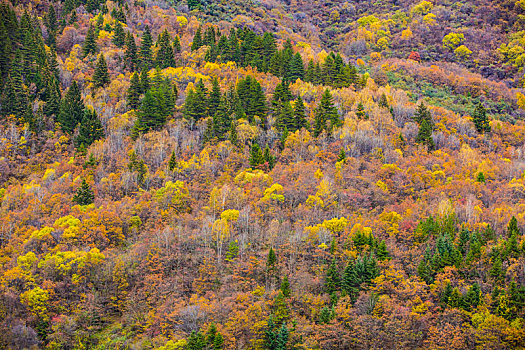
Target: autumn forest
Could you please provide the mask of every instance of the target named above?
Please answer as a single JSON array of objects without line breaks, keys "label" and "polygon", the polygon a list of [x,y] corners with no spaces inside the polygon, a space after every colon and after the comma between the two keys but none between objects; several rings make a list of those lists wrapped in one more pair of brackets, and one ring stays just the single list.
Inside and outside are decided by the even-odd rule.
[{"label": "autumn forest", "polygon": [[295,349],[525,349],[525,0],[354,0],[1,0],[0,5],[0,349],[156,349],[160,350]]}]

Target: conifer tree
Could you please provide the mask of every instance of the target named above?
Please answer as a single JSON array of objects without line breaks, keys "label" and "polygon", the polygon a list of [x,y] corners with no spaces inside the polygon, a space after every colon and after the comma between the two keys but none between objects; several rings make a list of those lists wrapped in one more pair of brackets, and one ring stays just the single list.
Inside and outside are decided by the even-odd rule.
[{"label": "conifer tree", "polygon": [[179,54],[181,52],[181,48],[180,37],[177,35],[176,35],[173,41],[173,48],[174,54]]},{"label": "conifer tree", "polygon": [[137,109],[140,105],[140,97],[142,89],[142,86],[139,77],[138,73],[135,72],[131,77],[130,82],[130,86],[127,91],[127,104],[128,108],[133,109]]},{"label": "conifer tree", "polygon": [[338,160],[336,161],[341,162],[345,162],[346,160],[346,155],[344,147],[342,147],[340,151],[338,156]]},{"label": "conifer tree", "polygon": [[266,111],[267,113],[266,99],[259,82],[253,76],[248,76],[245,78],[240,80],[237,86],[237,95],[238,95],[240,104],[249,121],[253,123],[256,115],[261,119],[263,126],[266,126]]},{"label": "conifer tree", "polygon": [[60,91],[59,84],[55,77],[49,77],[48,75],[47,82],[46,93],[44,99],[45,103],[43,111],[46,116],[50,117],[58,115],[60,108]]},{"label": "conifer tree", "polygon": [[189,90],[185,103],[183,107],[183,113],[184,117],[192,121],[196,122],[207,117],[208,115],[207,96],[207,91],[201,79],[195,86],[195,90],[191,89]]},{"label": "conifer tree", "polygon": [[283,131],[285,129],[295,131],[295,123],[293,110],[289,101],[284,102],[280,103],[279,114],[276,120],[276,126],[279,131]]},{"label": "conifer tree", "polygon": [[285,275],[281,283],[280,288],[281,291],[284,297],[288,298],[291,294],[290,284],[288,278],[289,277]]},{"label": "conifer tree", "polygon": [[101,53],[99,56],[95,69],[92,80],[95,88],[102,88],[109,84],[110,82],[110,78],[109,76],[107,64],[103,54]]},{"label": "conifer tree", "polygon": [[485,107],[480,103],[478,103],[472,115],[474,124],[478,133],[490,132],[491,130],[488,117],[486,111]]},{"label": "conifer tree", "polygon": [[156,44],[158,48],[155,61],[155,65],[162,69],[170,67],[175,67],[175,61],[173,48],[171,42],[171,38],[166,28],[163,33],[160,34]]},{"label": "conifer tree", "polygon": [[[263,153],[260,147],[257,143],[254,142],[251,146],[250,153],[250,157],[249,162],[251,167],[254,168],[262,164],[264,164],[265,161]],[[273,251],[273,247],[270,252],[272,253]]]},{"label": "conifer tree", "polygon": [[229,139],[229,141],[235,146],[237,146],[238,141],[237,130],[236,131],[237,124],[235,120],[233,121],[232,122],[230,126]]},{"label": "conifer tree", "polygon": [[382,93],[381,97],[380,98],[378,103],[379,107],[386,108],[388,109],[389,107],[388,101],[387,97],[385,93]]},{"label": "conifer tree", "polygon": [[88,205],[93,203],[94,201],[94,192],[84,178],[81,185],[74,196],[73,197],[73,202],[74,202],[80,205]]},{"label": "conifer tree", "polygon": [[508,224],[507,229],[507,236],[510,237],[514,234],[519,235],[521,234],[519,229],[518,226],[517,220],[515,216],[512,216],[512,217]]},{"label": "conifer tree", "polygon": [[270,170],[272,170],[274,168],[275,164],[275,157],[272,155],[271,155],[269,147],[266,144],[263,154],[264,163],[268,164],[269,171]]},{"label": "conifer tree", "polygon": [[126,48],[125,46],[124,60],[126,68],[130,71],[135,71],[137,68],[138,64],[137,47],[135,42],[134,35],[130,32],[128,32],[126,36],[125,44]]},{"label": "conifer tree", "polygon": [[139,56],[141,68],[148,70],[152,68],[153,61],[151,48],[153,44],[153,42],[149,26],[146,26],[141,38],[141,44],[139,52]]},{"label": "conifer tree", "polygon": [[427,146],[428,151],[430,151],[434,150],[435,146],[432,136],[432,127],[428,120],[424,119],[420,125],[417,137],[416,138],[416,142],[419,143],[423,144]]},{"label": "conifer tree", "polygon": [[358,119],[368,119],[365,111],[364,106],[362,102],[359,102],[357,106],[356,117],[357,115]]},{"label": "conifer tree", "polygon": [[125,44],[126,39],[126,35],[121,22],[118,20],[115,21],[114,30],[114,35],[112,41],[114,45],[120,48],[122,48]]},{"label": "conifer tree", "polygon": [[168,167],[169,171],[173,172],[178,165],[177,157],[175,151],[172,151],[168,164]]},{"label": "conifer tree", "polygon": [[142,133],[146,133],[153,129],[157,129],[165,124],[166,120],[166,116],[162,114],[163,106],[161,105],[162,101],[159,101],[158,97],[152,90],[148,90],[145,94],[140,107],[139,111],[137,113],[137,120],[134,126],[133,132],[133,136],[136,137]]},{"label": "conifer tree", "polygon": [[227,100],[225,97],[221,97],[219,105],[213,117],[213,123],[214,135],[220,139],[220,140],[224,140],[229,129],[231,132],[231,127],[232,121],[229,112],[227,104]]},{"label": "conifer tree", "polygon": [[296,53],[292,58],[290,62],[289,63],[288,75],[287,77],[290,81],[294,82],[298,79],[303,79],[304,77],[304,64],[300,54]]},{"label": "conifer tree", "polygon": [[32,118],[32,113],[30,105],[28,89],[24,85],[24,80],[18,69],[16,69],[16,65],[13,65],[2,94],[1,100],[1,111],[3,115],[14,115],[19,120],[23,122],[31,122]]},{"label": "conifer tree", "polygon": [[388,259],[389,255],[386,245],[385,241],[383,239],[379,244],[377,248],[376,253],[378,260],[382,261]]},{"label": "conifer tree", "polygon": [[191,47],[191,51],[196,51],[201,47],[203,46],[202,31],[202,30],[201,26],[199,26],[194,36]]},{"label": "conifer tree", "polygon": [[201,6],[201,0],[187,0],[188,6],[190,10],[191,11],[196,10],[200,10]]},{"label": "conifer tree", "polygon": [[332,294],[340,289],[340,275],[337,268],[337,262],[335,258],[333,258],[333,259],[329,266],[326,274],[325,283],[325,289],[328,294]]},{"label": "conifer tree", "polygon": [[420,124],[425,120],[430,121],[428,122],[432,123],[432,118],[430,112],[424,104],[425,103],[421,102],[417,109],[415,114],[413,118],[416,123]]},{"label": "conifer tree", "polygon": [[88,56],[90,54],[96,54],[97,50],[96,37],[95,28],[90,24],[84,43],[82,52],[84,57]]},{"label": "conifer tree", "polygon": [[212,89],[210,92],[208,100],[208,107],[209,115],[214,116],[216,113],[220,103],[221,103],[221,93],[219,84],[218,80],[215,76],[212,80]]},{"label": "conifer tree", "polygon": [[57,117],[57,121],[61,126],[62,130],[67,133],[71,134],[79,123],[81,122],[84,115],[84,104],[82,100],[80,90],[75,80],[72,84],[67,91],[63,99],[62,100],[59,113]]},{"label": "conifer tree", "polygon": [[56,49],[56,34],[58,27],[57,19],[55,9],[52,3],[49,7],[46,18],[46,25],[48,32],[48,37],[47,42],[48,46],[53,48]]},{"label": "conifer tree", "polygon": [[300,95],[299,95],[296,100],[294,106],[294,111],[293,115],[294,123],[294,131],[299,130],[303,128],[308,129],[309,127],[308,122],[306,118],[305,107],[302,99]]},{"label": "conifer tree", "polygon": [[75,139],[75,144],[77,148],[82,147],[88,148],[94,141],[104,138],[104,132],[102,124],[95,110],[87,108],[84,113],[84,116],[80,124],[78,134]]},{"label": "conifer tree", "polygon": [[339,117],[338,112],[336,108],[333,104],[333,100],[330,92],[327,88],[322,96],[321,101],[317,109],[315,117],[314,126],[314,136],[317,137],[324,130],[331,132],[334,127],[339,127],[342,123]]}]

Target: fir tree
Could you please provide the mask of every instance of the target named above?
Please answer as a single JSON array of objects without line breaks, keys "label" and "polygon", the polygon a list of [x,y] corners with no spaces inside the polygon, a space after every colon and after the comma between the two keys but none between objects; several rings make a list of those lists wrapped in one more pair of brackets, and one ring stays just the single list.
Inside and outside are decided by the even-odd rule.
[{"label": "fir tree", "polygon": [[305,107],[302,99],[301,96],[298,96],[295,102],[294,107],[294,111],[293,115],[294,121],[294,131],[299,130],[303,128],[308,129],[309,126],[306,118]]},{"label": "fir tree", "polygon": [[84,116],[80,124],[79,130],[78,134],[75,139],[75,144],[77,148],[82,146],[86,148],[90,146],[94,141],[104,138],[104,131],[100,120],[95,110],[89,109],[89,108],[84,111]]},{"label": "fir tree", "polygon": [[88,205],[93,203],[94,201],[94,192],[84,178],[80,187],[77,191],[75,195],[73,197],[73,202],[74,202],[80,205]]},{"label": "fir tree", "polygon": [[519,231],[517,220],[515,216],[512,216],[512,217],[508,224],[507,229],[507,236],[510,237],[514,234],[519,235],[521,234],[520,229]]},{"label": "fir tree", "polygon": [[360,119],[368,119],[367,114],[365,111],[364,106],[362,103],[363,102],[359,102],[357,106],[357,109],[356,114],[359,120]]},{"label": "fir tree", "polygon": [[335,127],[340,126],[342,122],[339,118],[338,112],[336,108],[333,104],[333,100],[330,92],[327,88],[322,96],[321,101],[317,109],[315,117],[314,126],[314,136],[317,137],[324,130],[330,132]]},{"label": "fir tree", "polygon": [[150,90],[148,90],[145,94],[140,107],[139,111],[137,113],[137,120],[134,126],[133,132],[133,136],[135,137],[142,133],[146,133],[153,129],[157,129],[165,124],[166,120],[166,115],[163,115],[163,106],[158,94]]},{"label": "fir tree", "polygon": [[158,48],[155,61],[155,65],[162,69],[170,67],[175,67],[175,61],[173,48],[171,42],[171,38],[166,28],[163,33],[160,34],[156,44]]},{"label": "fir tree", "polygon": [[334,257],[331,263],[328,268],[325,279],[325,290],[328,294],[332,294],[340,289],[340,276],[337,267],[337,263],[335,258]]},{"label": "fir tree", "polygon": [[382,93],[381,97],[380,98],[378,103],[379,107],[384,108],[390,109],[389,108],[389,106],[387,97],[385,93]]},{"label": "fir tree", "polygon": [[194,36],[191,47],[191,51],[196,51],[201,47],[203,46],[202,31],[202,30],[201,26],[199,26]]},{"label": "fir tree", "polygon": [[289,130],[295,131],[296,127],[295,128],[294,112],[289,101],[284,101],[281,105],[279,109],[279,114],[276,121],[276,126],[279,131],[283,131],[285,128]]},{"label": "fir tree", "polygon": [[266,145],[266,146],[263,153],[264,163],[268,164],[269,171],[270,170],[272,170],[274,168],[275,164],[275,157],[272,155],[271,154],[268,145]]},{"label": "fir tree", "polygon": [[485,107],[480,103],[478,103],[472,115],[474,124],[478,133],[490,132],[491,130],[488,117],[486,111]]},{"label": "fir tree", "polygon": [[236,121],[232,121],[230,128],[229,137],[229,141],[235,146],[237,146],[238,139],[236,127],[237,125]]},{"label": "fir tree", "polygon": [[85,57],[89,55],[90,54],[96,54],[97,50],[96,37],[95,28],[90,24],[84,43],[82,53],[83,51],[83,57]]},{"label": "fir tree", "polygon": [[435,146],[432,136],[432,127],[428,120],[424,119],[420,125],[419,128],[418,134],[416,138],[416,142],[419,143],[423,144],[427,146],[428,151],[430,151],[434,150]]},{"label": "fir tree", "polygon": [[209,115],[214,116],[216,113],[220,103],[221,103],[221,93],[219,84],[218,80],[215,76],[212,80],[212,89],[209,95],[208,101],[208,105]]},{"label": "fir tree", "polygon": [[178,163],[175,151],[172,151],[168,164],[168,168],[170,172],[173,172],[178,165]]},{"label": "fir tree", "polygon": [[338,157],[337,162],[346,162],[346,155],[344,147],[342,147],[339,153]]},{"label": "fir tree", "polygon": [[110,78],[109,76],[107,64],[103,54],[101,53],[96,64],[95,70],[92,78],[95,88],[102,88],[109,84],[110,82]]},{"label": "fir tree", "polygon": [[118,20],[115,21],[114,30],[114,35],[112,41],[114,45],[120,48],[122,48],[125,44],[126,39],[126,35],[121,22]]},{"label": "fir tree", "polygon": [[385,241],[383,239],[379,244],[377,248],[376,253],[378,260],[382,261],[388,259],[389,255],[386,245]]},{"label": "fir tree", "polygon": [[415,114],[413,118],[415,122],[421,125],[424,120],[426,120],[432,127],[433,125],[432,118],[430,112],[424,104],[425,103],[421,102],[417,109]]},{"label": "fir tree", "polygon": [[227,100],[225,97],[221,97],[220,102],[213,117],[213,125],[214,135],[221,140],[225,140],[227,132],[231,129],[232,120],[231,120],[227,104]]},{"label": "fir tree", "polygon": [[266,265],[268,270],[275,269],[276,263],[277,263],[277,259],[276,254],[273,248],[274,247],[271,247],[268,254],[267,261]]},{"label": "fir tree", "polygon": [[184,117],[192,121],[196,122],[207,117],[208,115],[207,96],[207,91],[201,79],[195,86],[195,90],[191,89],[187,95],[185,103],[183,107],[183,113]]},{"label": "fir tree", "polygon": [[57,121],[61,126],[62,130],[67,133],[71,134],[79,123],[81,122],[84,115],[84,104],[82,100],[80,90],[75,80],[72,85],[68,90],[62,100],[59,113],[57,117]]},{"label": "fir tree", "polygon": [[46,26],[48,30],[48,37],[47,42],[48,46],[53,48],[56,49],[56,33],[58,28],[58,24],[55,10],[53,5],[50,5],[48,11],[46,18]]},{"label": "fir tree", "polygon": [[263,126],[266,127],[266,112],[267,114],[266,98],[262,90],[260,83],[252,76],[248,76],[243,79],[241,79],[237,85],[237,94],[239,98],[240,105],[247,117],[249,121],[253,123],[255,120],[255,116],[259,117]]},{"label": "fir tree", "polygon": [[126,68],[131,71],[135,71],[137,69],[138,63],[137,48],[133,34],[129,31],[126,36],[125,46],[124,60]]},{"label": "fir tree", "polygon": [[298,79],[303,79],[304,77],[304,64],[300,54],[296,53],[292,58],[288,71],[288,77],[287,77],[290,81],[294,82]]},{"label": "fir tree", "polygon": [[284,276],[280,286],[280,289],[284,297],[288,298],[291,294],[291,291],[289,281],[287,276]]},{"label": "fir tree", "polygon": [[251,146],[250,153],[250,157],[249,162],[251,167],[254,168],[258,167],[260,165],[265,163],[265,161],[263,153],[260,147],[257,143],[253,143]]},{"label": "fir tree", "polygon": [[141,92],[143,93],[147,92],[150,88],[151,83],[150,80],[149,75],[149,71],[146,69],[142,69],[140,75],[140,80]]},{"label": "fir tree", "polygon": [[191,11],[196,10],[200,10],[201,6],[201,0],[187,0],[188,6],[188,7],[190,10]]},{"label": "fir tree", "polygon": [[139,52],[139,56],[140,62],[142,69],[148,70],[152,68],[153,59],[152,58],[152,53],[151,49],[153,42],[149,26],[146,26],[141,38],[141,44]]},{"label": "fir tree", "polygon": [[137,109],[140,105],[140,97],[142,89],[142,87],[140,81],[139,76],[135,71],[131,77],[130,81],[130,85],[127,91],[127,104],[128,108],[133,109]]},{"label": "fir tree", "polygon": [[483,172],[480,172],[477,174],[476,181],[480,183],[485,183],[486,181],[485,177]]}]

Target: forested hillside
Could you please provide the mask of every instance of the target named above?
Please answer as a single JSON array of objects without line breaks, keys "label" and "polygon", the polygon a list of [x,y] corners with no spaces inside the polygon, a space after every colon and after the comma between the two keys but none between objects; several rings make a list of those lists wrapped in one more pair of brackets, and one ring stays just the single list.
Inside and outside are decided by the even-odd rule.
[{"label": "forested hillside", "polygon": [[428,1],[168,0],[106,1],[100,0],[14,1],[0,2],[0,349],[157,349],[170,350],[269,349],[525,349],[525,0]]}]

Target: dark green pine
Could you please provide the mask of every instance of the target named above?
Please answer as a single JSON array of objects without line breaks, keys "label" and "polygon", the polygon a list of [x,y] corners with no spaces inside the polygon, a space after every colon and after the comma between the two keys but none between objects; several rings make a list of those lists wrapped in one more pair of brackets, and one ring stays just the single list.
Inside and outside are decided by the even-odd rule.
[{"label": "dark green pine", "polygon": [[183,114],[186,119],[196,122],[208,116],[208,108],[207,103],[206,90],[202,81],[201,80],[196,84],[195,89],[190,89],[183,108]]},{"label": "dark green pine", "polygon": [[162,69],[170,67],[175,67],[175,61],[173,48],[171,42],[171,38],[167,30],[164,30],[159,36],[156,45],[158,48],[155,63],[156,66]]},{"label": "dark green pine", "polygon": [[126,68],[130,71],[134,71],[137,69],[138,63],[137,47],[135,41],[134,37],[132,33],[128,32],[126,36],[125,45],[125,47],[124,60]]},{"label": "dark green pine", "polygon": [[307,120],[306,117],[305,107],[302,99],[300,95],[299,95],[296,100],[294,106],[293,118],[294,120],[294,131],[302,129],[302,128],[309,129],[309,125]]},{"label": "dark green pine", "polygon": [[[262,164],[264,164],[265,161],[263,153],[260,147],[256,142],[251,145],[249,162],[251,167],[254,168]],[[268,258],[268,262],[269,264],[272,252],[275,259],[275,254],[271,248]],[[271,265],[266,265],[269,266]]]},{"label": "dark green pine", "polygon": [[121,22],[118,20],[114,21],[116,22],[114,26],[114,35],[112,41],[114,45],[120,48],[124,46],[126,39],[126,35]]},{"label": "dark green pine", "polygon": [[84,57],[88,56],[90,54],[96,54],[97,50],[97,47],[95,33],[95,28],[90,24],[84,43],[82,51]]},{"label": "dark green pine", "polygon": [[128,108],[133,109],[137,109],[140,105],[140,97],[142,89],[142,86],[139,77],[138,73],[134,72],[130,80],[130,86],[127,91],[127,104]]},{"label": "dark green pine", "polygon": [[280,103],[279,114],[276,121],[276,126],[278,130],[282,132],[285,128],[290,131],[295,131],[295,122],[293,112],[294,112],[289,101],[284,102]]},{"label": "dark green pine", "polygon": [[81,147],[88,148],[91,144],[97,140],[104,138],[104,132],[102,124],[95,110],[87,108],[85,111],[84,116],[80,124],[79,129],[78,135],[75,139],[75,145],[77,148]]},{"label": "dark green pine", "polygon": [[296,53],[292,58],[289,65],[288,74],[287,78],[291,81],[294,82],[298,79],[303,79],[304,77],[304,64],[300,54]]},{"label": "dark green pine", "polygon": [[428,151],[430,151],[434,150],[435,146],[434,142],[432,138],[432,126],[427,119],[424,119],[420,125],[416,139],[416,142],[427,146]]},{"label": "dark green pine", "polygon": [[139,52],[139,57],[142,70],[143,68],[148,70],[152,68],[153,61],[151,48],[153,44],[153,42],[149,26],[146,26],[141,38],[141,44]]},{"label": "dark green pine", "polygon": [[215,76],[212,80],[212,89],[210,92],[208,100],[209,115],[214,116],[221,101],[221,92],[219,82],[218,80]]},{"label": "dark green pine", "polygon": [[489,119],[487,115],[486,109],[484,107],[481,103],[478,103],[472,115],[474,124],[478,133],[490,132],[491,128],[489,123]]},{"label": "dark green pine", "polygon": [[141,134],[160,127],[165,124],[166,120],[166,116],[162,114],[162,107],[159,102],[160,102],[156,97],[153,91],[148,91],[146,92],[141,104],[140,108],[137,113],[137,120],[134,127],[132,135],[136,137]]},{"label": "dark green pine", "polygon": [[327,88],[322,96],[321,101],[317,109],[314,122],[314,136],[317,137],[324,130],[330,133],[334,127],[340,126],[342,123],[339,117],[337,109],[334,105],[332,96],[329,90]]},{"label": "dark green pine", "polygon": [[72,201],[80,205],[88,205],[93,203],[94,201],[94,192],[84,178],[81,185],[74,196],[73,197]]},{"label": "dark green pine", "polygon": [[62,130],[67,133],[72,134],[78,123],[80,123],[84,115],[84,104],[82,100],[80,90],[75,80],[72,85],[67,91],[63,99],[62,100],[59,113],[57,117],[57,121],[61,126]]},{"label": "dark green pine", "polygon": [[103,54],[101,53],[96,64],[95,70],[93,76],[93,83],[95,88],[102,88],[110,84],[110,79],[107,64]]},{"label": "dark green pine", "polygon": [[202,31],[202,30],[201,26],[199,26],[194,36],[191,47],[191,51],[196,51],[201,47],[203,46]]}]

